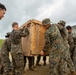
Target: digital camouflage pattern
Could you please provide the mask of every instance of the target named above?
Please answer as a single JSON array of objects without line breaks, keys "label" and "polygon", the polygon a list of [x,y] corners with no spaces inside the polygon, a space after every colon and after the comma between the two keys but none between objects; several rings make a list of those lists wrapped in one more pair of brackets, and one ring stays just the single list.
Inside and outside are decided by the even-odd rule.
[{"label": "digital camouflage pattern", "polygon": [[42,21],[42,25],[46,25],[51,23],[50,19],[48,18],[47,18]]},{"label": "digital camouflage pattern", "polygon": [[74,41],[72,33],[69,33],[68,40],[68,42],[70,46],[70,53],[73,49],[74,45]]},{"label": "digital camouflage pattern", "polygon": [[60,33],[64,40],[68,40],[68,34],[67,29],[63,26],[59,24],[57,24],[58,30],[59,28]]},{"label": "digital camouflage pattern", "polygon": [[18,31],[15,30],[14,29],[11,33],[11,43],[16,44],[17,45],[21,43],[21,37],[26,37],[29,33],[27,28],[23,28],[25,29],[16,30]]},{"label": "digital camouflage pattern", "polygon": [[3,68],[1,60],[1,49],[0,51],[0,75],[3,73]]},{"label": "digital camouflage pattern", "polygon": [[11,44],[11,51],[12,57],[13,69],[13,75],[15,74],[16,75],[22,75],[23,74],[24,66],[24,60],[22,51],[22,47],[21,44],[17,45],[15,44]]},{"label": "digital camouflage pattern", "polygon": [[57,26],[59,28],[61,35],[63,38],[63,42],[66,48],[65,47],[65,52],[64,53],[66,58],[65,59],[66,62],[68,67],[69,67],[70,71],[73,72],[75,71],[75,68],[73,62],[71,58],[69,47],[70,49],[70,47],[68,43],[68,35],[69,37],[67,30],[63,25],[62,27],[59,23]]},{"label": "digital camouflage pattern", "polygon": [[7,40],[6,38],[2,46],[1,51],[1,59],[2,65],[4,69],[4,75],[8,75],[10,72],[9,73],[10,69],[10,65],[9,52],[11,48],[11,43],[9,37]]},{"label": "digital camouflage pattern", "polygon": [[61,19],[58,23],[58,24],[62,24],[64,27],[66,24],[66,22],[62,20]]},{"label": "digital camouflage pattern", "polygon": [[[65,69],[66,69],[66,64],[64,59],[65,57],[64,53],[65,47],[63,43],[63,40],[59,30],[57,26],[55,25],[57,24],[54,24],[50,26],[47,30],[45,34],[45,43],[44,50],[42,51],[46,52],[49,48],[50,46],[49,60],[50,64],[49,65],[49,75],[65,75],[67,73]],[[64,54],[64,58],[63,56]]]},{"label": "digital camouflage pattern", "polygon": [[74,48],[73,57],[73,61],[75,68],[76,71],[76,37],[72,38],[74,39]]},{"label": "digital camouflage pattern", "polygon": [[26,37],[29,33],[28,29],[26,28],[23,30],[17,30],[19,31],[13,30],[11,33],[11,37],[10,35],[11,41],[11,52],[12,56],[13,68],[13,74],[18,75],[22,75],[24,68],[24,61],[22,49],[21,38],[22,37]]}]

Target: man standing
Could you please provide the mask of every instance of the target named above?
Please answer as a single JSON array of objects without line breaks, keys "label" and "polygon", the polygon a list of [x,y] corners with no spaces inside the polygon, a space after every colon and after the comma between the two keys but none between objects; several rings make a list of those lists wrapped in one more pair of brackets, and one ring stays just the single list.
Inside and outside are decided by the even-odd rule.
[{"label": "man standing", "polygon": [[12,31],[10,36],[11,42],[11,52],[12,58],[13,62],[12,60],[14,68],[13,69],[13,75],[22,75],[23,74],[24,66],[24,59],[22,50],[21,37],[25,37],[28,36],[29,32],[27,28],[25,28],[19,29],[17,21],[16,23],[15,21],[12,25],[13,30]]},{"label": "man standing", "polygon": [[61,35],[63,38],[63,42],[66,48],[65,51],[66,58],[65,58],[67,65],[70,70],[70,71],[72,75],[75,71],[75,68],[73,62],[71,58],[69,49],[68,38],[69,38],[67,29],[65,28],[66,22],[62,20],[61,19],[58,23],[57,27],[59,28]]},{"label": "man standing", "polygon": [[49,50],[50,47],[49,60],[50,64],[49,65],[49,75],[65,75],[66,74],[65,70],[62,69],[63,67],[65,69],[66,65],[65,67],[65,62],[63,58],[64,50],[65,50],[65,46],[64,46],[62,37],[58,28],[56,24],[51,24],[50,20],[51,19],[47,18],[42,21],[42,25],[44,25],[44,26],[47,30],[45,34],[45,44],[44,49],[45,50],[41,51],[41,55],[44,55],[44,51],[45,53],[48,49]]},{"label": "man standing", "polygon": [[[0,2],[0,20],[3,18],[6,10],[6,7],[2,4]],[[2,66],[1,59],[1,49],[0,51],[0,75],[1,73]]]},{"label": "man standing", "polygon": [[75,68],[76,71],[76,38],[74,36],[73,38],[72,31],[72,27],[70,26],[65,27],[67,28],[69,36],[68,38],[68,42],[70,46],[70,50],[71,58],[73,61]]},{"label": "man standing", "polygon": [[9,38],[10,36],[10,32],[6,34],[8,35],[4,36],[8,39],[5,39],[1,49],[1,60],[4,71],[3,75],[9,75],[10,71],[10,65],[9,52],[11,49],[11,42]]},{"label": "man standing", "polygon": [[69,36],[68,37],[68,42],[70,47],[69,51],[70,49],[71,58],[73,61],[73,52],[74,46],[74,42],[72,34],[72,27],[71,26],[67,26],[66,28],[68,31]]}]

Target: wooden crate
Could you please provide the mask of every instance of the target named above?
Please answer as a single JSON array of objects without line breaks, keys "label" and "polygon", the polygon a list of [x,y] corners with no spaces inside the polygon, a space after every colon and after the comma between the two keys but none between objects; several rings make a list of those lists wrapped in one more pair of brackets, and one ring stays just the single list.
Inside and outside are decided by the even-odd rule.
[{"label": "wooden crate", "polygon": [[33,19],[34,20],[30,20],[21,26],[22,27],[27,25],[28,27],[29,32],[29,36],[25,37],[22,38],[22,47],[24,56],[27,56],[36,55],[40,54],[41,50],[43,50],[45,43],[44,37],[45,31],[46,31],[44,27],[43,27],[41,22]]}]

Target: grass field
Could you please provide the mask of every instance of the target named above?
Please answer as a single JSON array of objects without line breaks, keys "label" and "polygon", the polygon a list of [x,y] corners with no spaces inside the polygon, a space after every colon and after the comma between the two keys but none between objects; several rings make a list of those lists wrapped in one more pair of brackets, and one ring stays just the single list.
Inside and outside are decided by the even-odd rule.
[{"label": "grass field", "polygon": [[0,39],[0,49],[4,41],[3,39]]}]

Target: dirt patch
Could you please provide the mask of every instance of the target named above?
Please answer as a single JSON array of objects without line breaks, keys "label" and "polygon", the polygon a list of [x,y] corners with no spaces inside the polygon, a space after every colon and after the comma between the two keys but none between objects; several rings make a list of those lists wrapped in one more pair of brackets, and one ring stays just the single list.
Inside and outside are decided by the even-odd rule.
[{"label": "dirt patch", "polygon": [[[30,71],[28,67],[28,63],[29,64],[27,59],[27,61],[25,69],[25,71],[24,75],[47,75],[48,74],[49,66],[48,67],[49,61],[49,57],[47,55],[47,60],[46,61],[47,65],[45,66],[43,66],[43,61],[43,57],[42,56],[39,64],[41,64],[42,66],[37,66],[35,65],[35,67],[34,69],[33,67],[34,71]],[[37,57],[38,56],[35,56],[35,60],[34,65],[35,63],[36,64]]]},{"label": "dirt patch", "polygon": [[45,66],[36,66],[36,68],[34,68],[34,71],[26,70],[24,74],[25,75],[47,75],[48,73],[49,68],[48,67],[50,66],[47,65]]}]

